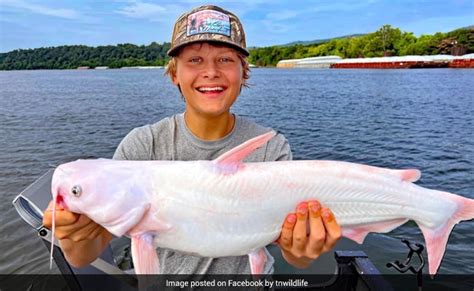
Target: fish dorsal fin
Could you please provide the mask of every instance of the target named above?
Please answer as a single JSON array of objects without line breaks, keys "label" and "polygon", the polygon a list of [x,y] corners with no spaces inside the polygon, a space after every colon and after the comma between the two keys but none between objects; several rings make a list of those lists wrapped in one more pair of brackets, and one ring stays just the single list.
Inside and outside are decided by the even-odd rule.
[{"label": "fish dorsal fin", "polygon": [[401,170],[390,170],[390,172],[399,177],[403,181],[412,182],[416,182],[421,176],[421,172],[417,169],[405,169]]},{"label": "fish dorsal fin", "polygon": [[269,141],[272,137],[276,135],[276,131],[270,131],[266,133],[253,138],[226,152],[213,161],[216,165],[221,166],[225,168],[232,166],[231,167],[239,165],[246,157],[252,153],[257,149]]}]

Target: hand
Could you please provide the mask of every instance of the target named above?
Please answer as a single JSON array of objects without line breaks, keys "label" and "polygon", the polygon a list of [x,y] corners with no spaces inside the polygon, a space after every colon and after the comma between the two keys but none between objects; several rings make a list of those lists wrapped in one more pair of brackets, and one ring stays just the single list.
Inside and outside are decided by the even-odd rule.
[{"label": "hand", "polygon": [[[84,240],[91,240],[99,236],[105,229],[84,215],[71,212],[56,204],[55,233],[55,237],[59,240],[69,239],[74,242],[78,242]],[[54,201],[51,201],[44,213],[43,220],[43,225],[49,229],[52,229],[52,210]]]},{"label": "hand", "polygon": [[[85,215],[73,213],[56,204],[55,231],[55,236],[58,240],[68,262],[75,267],[79,268],[88,265],[100,255],[106,247],[112,238],[112,235],[104,228],[93,221]],[[53,217],[52,218],[53,201],[51,201],[44,213],[43,220],[43,225],[51,230]]]},{"label": "hand", "polygon": [[306,268],[323,253],[327,252],[333,248],[341,236],[341,229],[336,221],[333,213],[327,208],[322,207],[318,201],[313,200],[301,203],[297,206],[296,213],[290,213],[286,218],[279,238],[277,242],[282,250],[282,254],[286,261],[292,265],[299,268]]}]

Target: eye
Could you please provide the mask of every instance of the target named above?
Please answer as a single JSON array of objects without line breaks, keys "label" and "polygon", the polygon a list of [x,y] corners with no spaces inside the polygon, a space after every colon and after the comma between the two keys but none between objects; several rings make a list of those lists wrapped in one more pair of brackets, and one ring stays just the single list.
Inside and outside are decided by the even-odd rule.
[{"label": "eye", "polygon": [[229,57],[223,57],[219,59],[219,62],[224,63],[234,62],[233,61],[233,59]]},{"label": "eye", "polygon": [[192,63],[199,63],[201,62],[201,58],[199,57],[193,57],[189,59],[189,62]]},{"label": "eye", "polygon": [[82,192],[82,189],[80,185],[76,185],[71,188],[71,193],[76,197],[80,197]]}]

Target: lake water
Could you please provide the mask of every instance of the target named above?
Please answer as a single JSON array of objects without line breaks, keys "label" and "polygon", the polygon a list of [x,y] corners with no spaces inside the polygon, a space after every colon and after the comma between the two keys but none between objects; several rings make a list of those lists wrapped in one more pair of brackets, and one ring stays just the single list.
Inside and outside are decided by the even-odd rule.
[{"label": "lake water", "polygon": [[[418,184],[425,187],[439,189],[474,198],[474,70],[431,69],[427,70],[316,70],[253,69],[250,81],[251,88],[243,91],[234,107],[234,112],[281,131],[289,139],[295,159],[328,159],[362,163],[391,168],[420,168],[423,174]],[[184,103],[162,70],[92,70],[88,71],[0,71],[0,246],[0,274],[21,273],[44,274],[58,272],[49,268],[47,252],[33,230],[21,220],[11,205],[12,198],[54,165],[84,157],[101,157],[110,158],[119,142],[132,128],[157,121],[165,117],[184,110]],[[457,224],[451,236],[439,273],[474,274],[474,221]],[[382,270],[389,259],[404,259],[393,254],[406,254],[405,247],[398,241],[403,238],[423,242],[421,234],[415,223],[411,222],[386,235],[370,235],[368,242],[362,247]]]}]

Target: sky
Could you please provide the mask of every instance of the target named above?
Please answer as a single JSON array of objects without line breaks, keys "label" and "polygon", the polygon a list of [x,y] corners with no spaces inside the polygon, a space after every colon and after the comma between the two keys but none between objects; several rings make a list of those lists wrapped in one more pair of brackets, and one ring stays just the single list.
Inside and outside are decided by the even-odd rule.
[{"label": "sky", "polygon": [[430,1],[410,0],[346,0],[342,1],[334,0],[283,1],[277,0],[207,1],[183,0],[165,1],[149,0],[0,0],[0,52],[6,52],[18,49],[49,47],[64,45],[82,45],[95,46],[128,43],[139,45],[147,45],[154,41],[160,43],[170,41],[174,21],[183,13],[195,7],[205,4],[215,4],[235,13],[243,21],[249,47],[259,47],[290,43],[294,41],[304,41],[329,38],[358,33],[372,33],[386,23],[416,35],[444,32],[474,24],[474,0],[434,0]]}]

